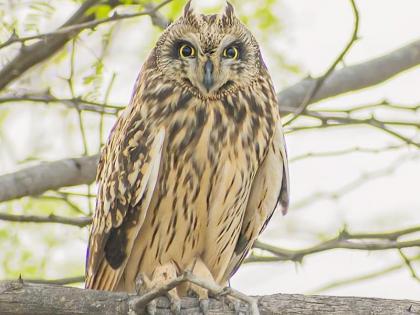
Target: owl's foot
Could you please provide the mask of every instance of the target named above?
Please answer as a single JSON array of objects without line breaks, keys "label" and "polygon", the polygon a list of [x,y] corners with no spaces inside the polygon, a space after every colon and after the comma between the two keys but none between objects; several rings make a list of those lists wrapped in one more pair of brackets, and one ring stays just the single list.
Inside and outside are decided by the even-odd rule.
[{"label": "owl's foot", "polygon": [[[236,315],[245,315],[243,314],[259,315],[258,305],[255,299],[244,294],[229,287],[225,287],[218,295],[218,297],[223,297],[224,303],[229,305],[229,307],[233,309]],[[246,306],[247,303],[247,308]]]},{"label": "owl's foot", "polygon": [[209,299],[200,299],[199,302],[200,309],[203,314],[206,315],[209,313]]},{"label": "owl's foot", "polygon": [[[157,267],[156,268],[153,273],[151,281],[145,274],[139,274],[136,280],[136,290],[138,294],[142,295],[153,290],[163,287],[169,283],[177,277],[177,270],[176,266],[172,263],[168,263]],[[177,315],[181,315],[181,300],[175,287],[165,293],[170,303],[170,308],[173,314]],[[146,305],[146,310],[149,315],[155,315],[157,310],[156,300],[153,300]]]},{"label": "owl's foot", "polygon": [[[209,312],[209,304],[208,289],[193,283],[187,282],[189,283],[182,284],[179,289],[180,295],[187,295],[191,296],[198,297],[200,309],[202,314],[207,315]],[[206,282],[211,283],[215,283],[214,279],[211,273],[201,258],[198,257],[189,267],[188,265],[187,271],[189,268],[190,273]]]},{"label": "owl's foot", "polygon": [[241,304],[241,300],[231,296],[226,295],[224,296],[223,297],[223,301],[226,305],[227,303],[232,310],[232,307],[236,315],[242,315],[246,314],[246,310],[245,312]]},{"label": "owl's foot", "polygon": [[[136,277],[135,284],[136,293],[141,296],[153,289],[152,284],[149,278],[143,273],[141,273]],[[150,315],[155,315],[157,309],[156,302],[157,301],[153,300],[146,305],[146,313]]]}]

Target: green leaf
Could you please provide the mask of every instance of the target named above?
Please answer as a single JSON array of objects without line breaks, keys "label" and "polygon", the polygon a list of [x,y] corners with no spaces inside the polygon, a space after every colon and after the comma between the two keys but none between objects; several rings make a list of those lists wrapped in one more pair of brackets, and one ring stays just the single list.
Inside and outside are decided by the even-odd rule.
[{"label": "green leaf", "polygon": [[109,12],[112,10],[111,6],[106,4],[102,4],[102,5],[95,6],[86,11],[86,15],[90,15],[94,14],[96,19],[101,19],[106,18],[109,16]]}]

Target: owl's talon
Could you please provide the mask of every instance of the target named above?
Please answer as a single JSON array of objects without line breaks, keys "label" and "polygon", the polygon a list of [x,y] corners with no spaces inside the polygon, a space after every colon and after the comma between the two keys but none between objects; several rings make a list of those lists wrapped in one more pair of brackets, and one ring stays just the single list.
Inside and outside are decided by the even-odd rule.
[{"label": "owl's talon", "polygon": [[225,290],[230,288],[226,288],[226,289],[222,291],[225,303],[228,304],[229,308],[233,309],[236,315],[242,315],[246,313],[241,309],[241,301],[238,299],[231,296],[226,296],[228,295],[230,290]]},{"label": "owl's talon", "polygon": [[176,315],[180,315],[181,313],[181,300],[179,298],[175,298],[172,296],[168,295],[168,297],[170,301],[170,309],[172,313],[172,314]]},{"label": "owl's talon", "polygon": [[199,302],[200,309],[203,315],[207,315],[209,312],[209,300],[207,299],[200,299]]},{"label": "owl's talon", "polygon": [[149,302],[146,307],[147,313],[149,315],[155,315],[157,310],[156,301],[154,300],[150,302]]},{"label": "owl's talon", "polygon": [[230,287],[226,287],[216,295],[218,296],[216,297],[221,297],[229,295],[231,293],[231,289]]}]

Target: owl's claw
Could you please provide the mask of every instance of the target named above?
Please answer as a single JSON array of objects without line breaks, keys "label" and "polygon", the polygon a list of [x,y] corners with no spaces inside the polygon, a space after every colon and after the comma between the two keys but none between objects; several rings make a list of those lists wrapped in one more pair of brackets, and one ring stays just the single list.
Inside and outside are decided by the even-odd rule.
[{"label": "owl's claw", "polygon": [[149,315],[155,315],[156,313],[157,308],[156,303],[156,301],[154,300],[150,302],[149,302],[146,307],[147,313]]},{"label": "owl's claw", "polygon": [[200,299],[199,302],[200,309],[203,315],[208,315],[209,311],[209,300],[207,299]]},{"label": "owl's claw", "polygon": [[181,313],[181,300],[177,297],[172,296],[174,295],[168,294],[167,295],[170,302],[170,309],[172,313],[172,314],[176,315],[180,315]]}]

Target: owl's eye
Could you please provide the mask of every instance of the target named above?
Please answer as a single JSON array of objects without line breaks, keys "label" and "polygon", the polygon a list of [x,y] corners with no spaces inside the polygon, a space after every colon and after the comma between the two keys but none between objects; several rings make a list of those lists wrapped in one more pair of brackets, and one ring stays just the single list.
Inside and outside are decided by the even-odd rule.
[{"label": "owl's eye", "polygon": [[237,48],[238,47],[232,46],[228,47],[223,51],[223,57],[230,59],[236,60],[237,59],[239,55],[239,52]]},{"label": "owl's eye", "polygon": [[195,51],[193,47],[187,44],[184,44],[180,46],[179,51],[179,55],[183,58],[193,58],[195,55]]}]

